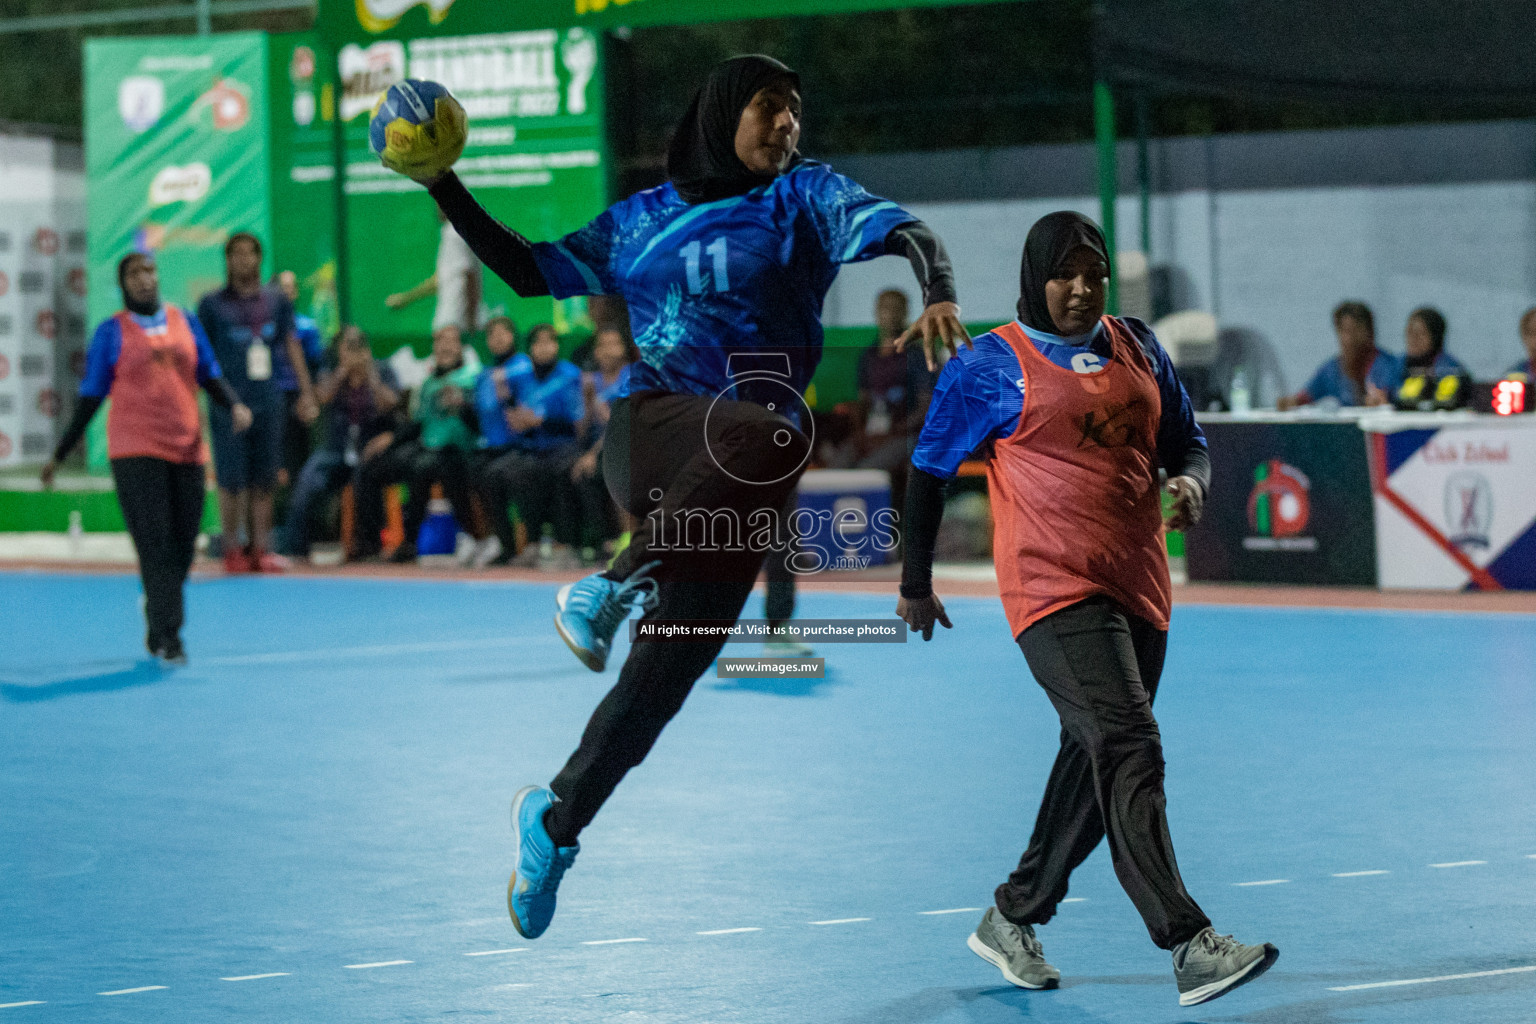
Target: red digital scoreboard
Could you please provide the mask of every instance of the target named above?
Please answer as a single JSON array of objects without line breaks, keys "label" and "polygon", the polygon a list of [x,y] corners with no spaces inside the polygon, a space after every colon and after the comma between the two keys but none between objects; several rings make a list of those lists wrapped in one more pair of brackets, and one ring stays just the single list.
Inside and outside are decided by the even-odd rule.
[{"label": "red digital scoreboard", "polygon": [[1521,413],[1525,410],[1527,383],[1521,380],[1507,379],[1493,385],[1491,407],[1493,412],[1501,416],[1508,416]]}]

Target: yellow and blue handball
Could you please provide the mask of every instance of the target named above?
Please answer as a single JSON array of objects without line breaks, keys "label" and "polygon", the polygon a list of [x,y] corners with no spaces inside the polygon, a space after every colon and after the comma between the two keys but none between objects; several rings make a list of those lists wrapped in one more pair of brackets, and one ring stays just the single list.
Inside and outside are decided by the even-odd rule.
[{"label": "yellow and blue handball", "polygon": [[380,97],[373,110],[369,128],[369,145],[386,167],[417,180],[430,180],[447,171],[461,155],[466,141],[466,116],[462,107],[445,87],[435,82],[407,79],[392,86]]}]

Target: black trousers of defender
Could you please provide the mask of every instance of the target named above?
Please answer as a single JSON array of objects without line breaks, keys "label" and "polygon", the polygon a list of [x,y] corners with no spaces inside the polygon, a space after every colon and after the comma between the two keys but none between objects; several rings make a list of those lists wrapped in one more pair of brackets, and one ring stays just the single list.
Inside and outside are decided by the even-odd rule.
[{"label": "black trousers of defender", "polygon": [[178,637],[184,621],[183,588],[195,555],[195,544],[204,508],[205,481],[203,465],[175,463],[152,457],[127,457],[110,460],[119,504],[137,554],[146,602],[147,643],[151,651]]},{"label": "black trousers of defender", "polygon": [[1094,597],[1049,615],[1024,630],[1017,639],[1033,674],[1056,708],[1062,723],[1061,742],[1030,842],[1016,869],[994,894],[998,910],[1018,925],[1039,925],[1049,921],[1067,892],[1069,876],[1107,834],[1115,872],[1158,946],[1169,950],[1211,924],[1187,892],[1178,871],[1167,825],[1162,747],[1152,705],[1164,663],[1167,634],[1105,597]]},{"label": "black trousers of defender", "polygon": [[[642,392],[614,402],[602,455],[605,480],[616,502],[638,520],[631,542],[606,575],[619,581],[654,559],[662,563],[648,573],[658,583],[657,602],[641,621],[697,619],[736,621],[761,569],[764,552],[750,550],[748,525],[753,512],[771,511],[775,517],[798,482],[808,442],[788,420],[755,403],[688,395]],[[615,685],[593,713],[578,747],[550,786],[559,798],[546,820],[551,837],[561,846],[572,845],[626,773],[641,762],[723,646],[723,641],[639,641],[633,644]],[[720,524],[733,517],[742,527],[734,545],[718,535],[714,541],[693,536],[693,550],[683,550],[673,529],[686,509],[720,513]]]}]

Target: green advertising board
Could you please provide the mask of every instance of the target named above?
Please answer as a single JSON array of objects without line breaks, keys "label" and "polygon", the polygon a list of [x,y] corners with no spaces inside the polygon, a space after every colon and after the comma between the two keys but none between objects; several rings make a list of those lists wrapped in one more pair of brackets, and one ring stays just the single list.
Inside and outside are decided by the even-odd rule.
[{"label": "green advertising board", "polygon": [[455,170],[490,213],[536,240],[558,237],[586,223],[607,205],[600,37],[580,28],[372,39],[339,43],[336,51],[340,82],[339,115],[343,124],[347,316],[371,335],[375,350],[385,353],[405,343],[424,353],[434,325],[451,321],[482,326],[488,316],[506,313],[524,327],[539,321],[553,321],[563,334],[584,327],[586,302],[519,298],[502,282],[485,272],[480,279],[481,302],[464,304],[438,277],[462,274],[453,252],[456,240],[442,224],[435,203],[421,186],[383,167],[368,145],[368,122],[377,99],[389,86],[407,77],[436,81],[448,87],[467,111],[469,139]]},{"label": "green advertising board", "polygon": [[359,31],[371,34],[403,33],[409,37],[427,34],[500,32],[539,28],[580,26],[594,29],[712,22],[759,18],[867,12],[897,8],[951,6],[961,3],[1009,2],[1005,0],[321,0],[318,26],[331,39],[353,39]]},{"label": "green advertising board", "polygon": [[[300,311],[315,313],[323,326],[335,327],[336,227],[333,65],[313,32],[278,37],[251,32],[203,36],[109,38],[87,40],[85,114],[88,191],[88,318],[93,324],[111,315],[121,303],[114,271],[121,257],[134,250],[156,255],[163,298],[188,308],[224,282],[223,246],[232,233],[248,230],[264,241],[266,274],[291,268],[301,280]],[[88,458],[94,468],[104,468],[103,417],[96,418]]]}]

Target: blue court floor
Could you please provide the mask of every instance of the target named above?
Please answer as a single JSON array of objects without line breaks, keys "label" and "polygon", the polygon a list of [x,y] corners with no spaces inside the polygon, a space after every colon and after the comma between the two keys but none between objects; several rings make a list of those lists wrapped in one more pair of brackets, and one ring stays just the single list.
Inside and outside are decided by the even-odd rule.
[{"label": "blue court floor", "polygon": [[[1039,935],[1066,980],[1057,992],[1018,991],[963,943],[1024,844],[1056,745],[1057,725],[992,600],[950,601],[956,628],[927,645],[826,647],[831,678],[816,682],[702,681],[647,763],[634,771],[587,834],[548,934],[522,942],[505,917],[511,793],[554,775],[613,676],[581,669],[551,631],[553,585],[304,578],[213,578],[190,586],[189,669],[164,673],[144,662],[133,578],[0,573],[0,1022],[434,1021],[947,1024],[1239,1021],[1266,1024],[1526,1022],[1536,1019],[1536,616],[1180,607],[1158,710],[1165,741],[1171,826],[1186,882],[1222,932],[1279,945],[1282,958],[1267,977],[1207,1006],[1180,1010],[1166,954],[1152,946],[1100,849],[1078,872],[1067,905]],[[887,615],[893,598],[814,593],[802,597],[803,616]]]}]

